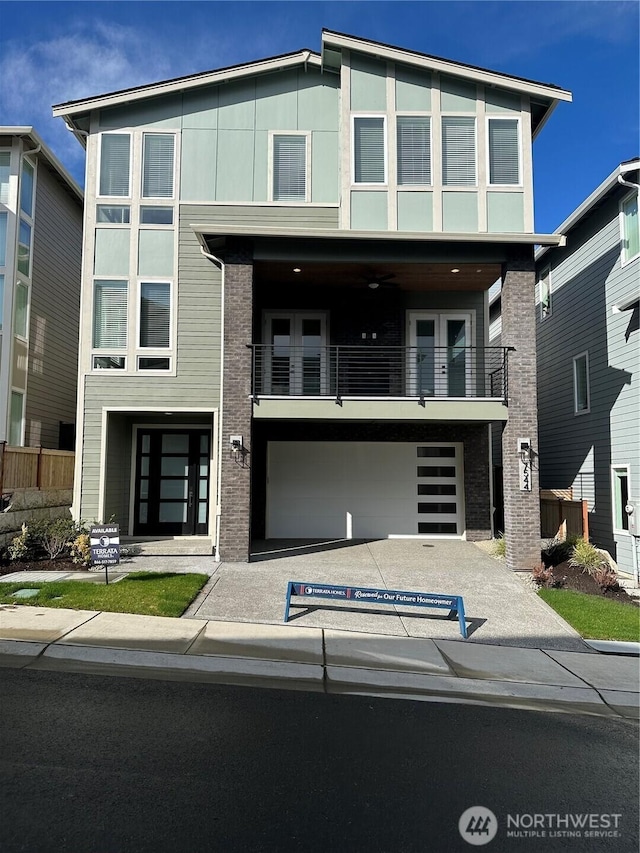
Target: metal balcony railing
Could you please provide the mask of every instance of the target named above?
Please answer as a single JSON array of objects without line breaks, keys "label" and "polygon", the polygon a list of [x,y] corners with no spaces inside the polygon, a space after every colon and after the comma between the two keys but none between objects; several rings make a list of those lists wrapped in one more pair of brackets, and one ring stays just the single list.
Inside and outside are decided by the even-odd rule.
[{"label": "metal balcony railing", "polygon": [[260,344],[251,346],[253,369],[252,392],[254,397],[310,397],[382,399],[474,398],[507,400],[507,347],[386,347],[364,346],[297,346]]}]

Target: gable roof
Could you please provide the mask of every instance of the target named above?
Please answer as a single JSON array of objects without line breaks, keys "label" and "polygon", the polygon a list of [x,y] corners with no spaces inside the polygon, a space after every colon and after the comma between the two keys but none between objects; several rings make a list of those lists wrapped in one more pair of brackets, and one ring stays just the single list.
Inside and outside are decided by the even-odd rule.
[{"label": "gable roof", "polygon": [[62,116],[73,131],[81,131],[89,129],[82,124],[81,118],[91,110],[127,104],[149,98],[225,82],[257,74],[270,72],[298,66],[306,67],[310,65],[331,72],[339,71],[341,50],[353,50],[378,58],[415,66],[427,70],[439,72],[491,87],[497,87],[528,95],[531,99],[532,131],[535,136],[559,101],[572,101],[571,93],[551,84],[542,83],[382,43],[323,29],[322,34],[322,54],[305,49],[269,58],[189,75],[53,105],[53,116]]},{"label": "gable roof", "polygon": [[32,126],[10,126],[0,125],[0,137],[21,137],[25,139],[27,144],[33,146],[32,154],[45,161],[57,179],[71,195],[77,198],[82,205],[84,198],[83,190],[37,133]]}]

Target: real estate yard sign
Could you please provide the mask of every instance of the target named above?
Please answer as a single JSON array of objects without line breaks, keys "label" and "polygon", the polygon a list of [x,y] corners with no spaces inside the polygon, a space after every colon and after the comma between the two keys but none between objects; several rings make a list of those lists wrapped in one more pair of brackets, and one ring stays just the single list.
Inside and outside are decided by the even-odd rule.
[{"label": "real estate yard sign", "polygon": [[90,531],[90,539],[91,561],[92,565],[105,566],[105,573],[106,581],[108,584],[108,566],[118,564],[120,560],[120,546],[119,525],[116,524],[93,526]]}]

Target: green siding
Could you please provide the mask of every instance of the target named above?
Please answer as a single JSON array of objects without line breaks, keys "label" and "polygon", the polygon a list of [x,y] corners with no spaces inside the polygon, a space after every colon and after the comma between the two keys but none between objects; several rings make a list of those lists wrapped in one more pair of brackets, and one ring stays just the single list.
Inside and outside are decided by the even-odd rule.
[{"label": "green siding", "polygon": [[96,234],[94,264],[94,275],[105,276],[113,275],[118,276],[129,276],[130,240],[131,232],[129,228],[96,228]]},{"label": "green siding", "polygon": [[485,89],[485,95],[486,111],[493,113],[513,112],[520,113],[521,109],[521,99],[519,95],[511,92],[497,89],[493,89],[487,86]]},{"label": "green siding", "polygon": [[187,201],[202,201],[215,198],[216,190],[217,148],[217,131],[213,129],[189,129],[182,132],[181,185],[181,199]]},{"label": "green siding", "polygon": [[218,127],[225,130],[253,129],[255,125],[255,79],[231,82],[220,88],[219,93]]},{"label": "green siding", "polygon": [[422,110],[427,111],[431,109],[431,73],[421,72],[407,66],[396,65],[396,110],[401,111],[407,111]]},{"label": "green siding", "polygon": [[397,199],[398,222],[397,226],[399,231],[433,231],[433,194],[429,192],[398,192]]},{"label": "green siding", "polygon": [[254,157],[253,192],[253,200],[259,202],[267,201],[269,197],[270,191],[268,185],[268,132],[265,130],[255,132]]},{"label": "green siding", "polygon": [[478,195],[474,192],[444,192],[442,197],[443,205],[443,230],[449,232],[478,232]]},{"label": "green siding", "polygon": [[181,221],[185,223],[221,225],[270,226],[286,228],[338,228],[338,208],[267,205],[253,205],[181,205]]},{"label": "green siding", "polygon": [[146,101],[140,102],[134,106],[124,105],[105,109],[100,112],[100,125],[101,129],[132,127],[143,127],[177,129],[181,128],[182,102],[182,95],[174,95],[151,98]]},{"label": "green siding", "polygon": [[312,161],[311,168],[312,190],[311,200],[315,203],[339,203],[339,181],[340,169],[339,165],[338,134],[334,132],[317,131],[312,133],[311,156]]},{"label": "green siding", "polygon": [[388,226],[387,205],[388,192],[384,191],[376,191],[364,192],[352,191],[351,196],[351,228],[355,230],[386,230]]},{"label": "green siding", "polygon": [[339,75],[323,74],[317,71],[309,70],[305,73],[300,71],[298,81],[298,129],[307,130],[338,131],[339,127]]},{"label": "green siding", "polygon": [[490,192],[487,196],[487,219],[489,232],[516,232],[520,233],[524,231],[524,198],[522,193]]},{"label": "green siding", "polygon": [[216,200],[223,201],[253,201],[254,132],[250,130],[218,130],[218,164],[216,182]]},{"label": "green siding", "polygon": [[139,234],[138,274],[142,276],[173,276],[174,266],[174,232],[170,230],[162,230],[140,229]]},{"label": "green siding", "polygon": [[476,112],[477,87],[473,84],[454,78],[442,76],[441,81],[441,108],[443,113],[452,112]]},{"label": "green siding", "polygon": [[352,53],[351,62],[351,109],[356,111],[381,110],[386,110],[386,63],[358,55]]},{"label": "green siding", "polygon": [[257,130],[297,130],[297,70],[275,74],[264,75],[256,79],[256,104],[255,125]]},{"label": "green siding", "polygon": [[182,123],[183,129],[209,129],[217,127],[218,87],[213,86],[186,92],[183,97],[183,118]]}]

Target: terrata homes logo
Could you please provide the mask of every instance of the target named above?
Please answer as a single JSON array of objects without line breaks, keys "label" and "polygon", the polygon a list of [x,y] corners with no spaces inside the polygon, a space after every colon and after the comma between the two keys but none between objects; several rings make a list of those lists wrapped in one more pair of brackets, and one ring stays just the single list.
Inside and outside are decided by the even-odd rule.
[{"label": "terrata homes logo", "polygon": [[[621,826],[622,813],[520,813],[506,815],[504,830],[508,839],[618,839],[622,837]],[[492,811],[482,806],[475,806],[466,810],[459,819],[458,826],[462,838],[470,844],[476,846],[488,844],[498,833],[498,820]]]}]

